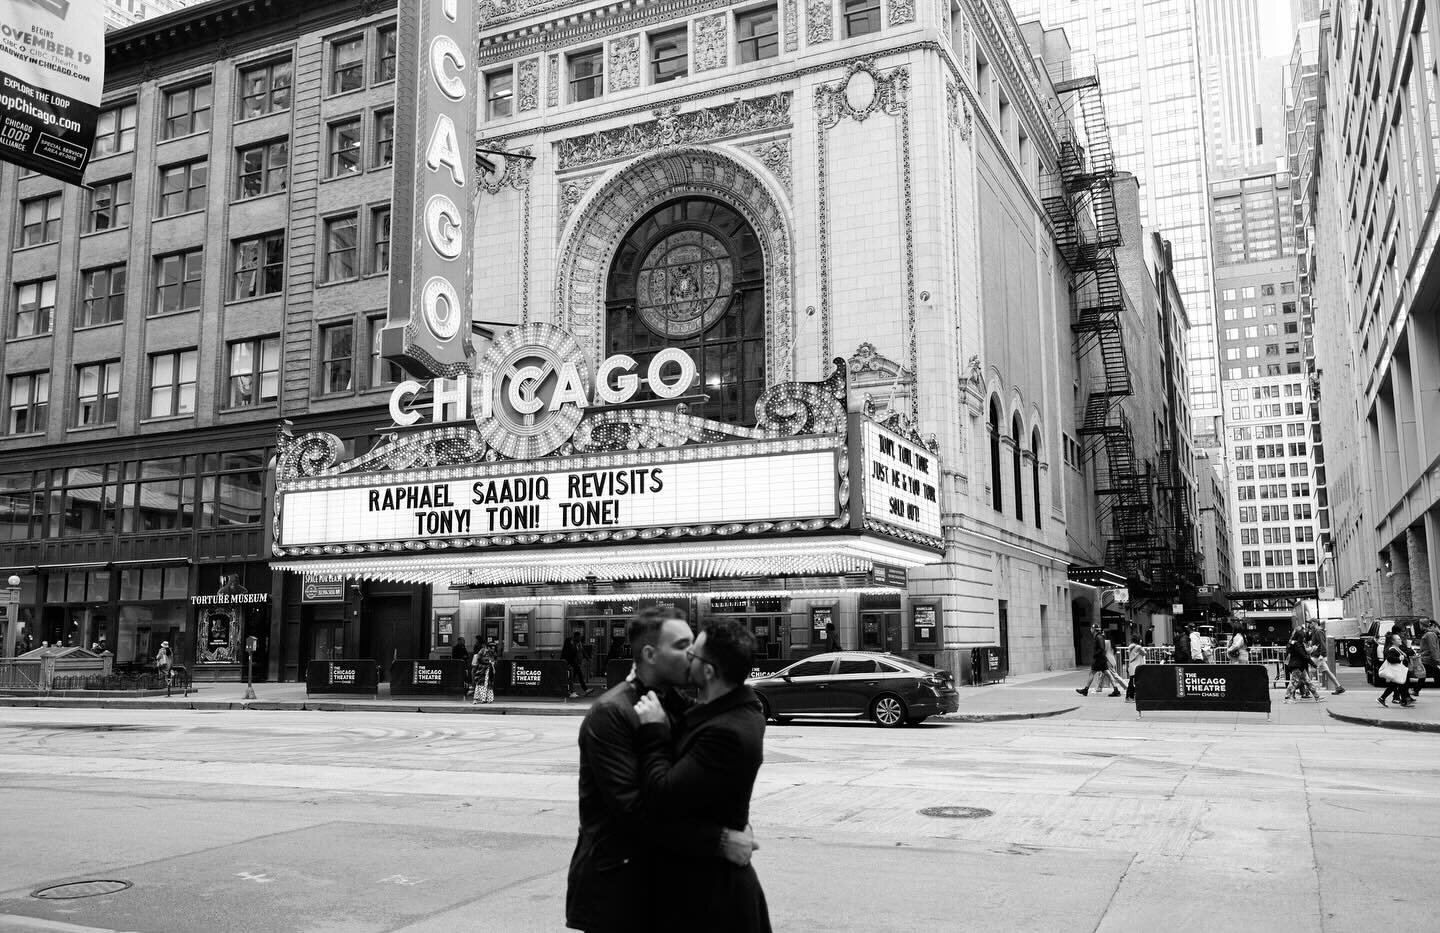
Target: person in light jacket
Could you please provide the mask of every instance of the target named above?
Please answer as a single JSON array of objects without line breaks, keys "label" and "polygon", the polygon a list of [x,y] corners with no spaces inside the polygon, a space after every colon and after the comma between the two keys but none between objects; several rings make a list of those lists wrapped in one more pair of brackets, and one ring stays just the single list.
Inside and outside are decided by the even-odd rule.
[{"label": "person in light jacket", "polygon": [[1138,630],[1136,630],[1128,647],[1126,660],[1128,681],[1125,696],[1125,700],[1133,702],[1135,699],[1135,671],[1147,661],[1145,650]]}]

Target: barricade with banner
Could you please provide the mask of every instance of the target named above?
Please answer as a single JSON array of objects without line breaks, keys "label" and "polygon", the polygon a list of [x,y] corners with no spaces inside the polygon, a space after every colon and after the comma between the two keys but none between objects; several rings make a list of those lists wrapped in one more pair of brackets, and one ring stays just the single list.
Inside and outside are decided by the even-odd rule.
[{"label": "barricade with banner", "polygon": [[568,692],[568,663],[562,660],[501,660],[497,662],[495,692],[500,695],[565,697]]},{"label": "barricade with banner", "polygon": [[374,696],[378,694],[379,666],[373,659],[356,659],[352,660],[312,660],[306,667],[306,693],[359,694]]},{"label": "barricade with banner", "polygon": [[468,662],[462,659],[437,659],[433,660],[397,660],[392,662],[390,670],[390,696],[412,696],[463,695],[466,691],[465,680]]},{"label": "barricade with banner", "polygon": [[1267,665],[1252,663],[1248,664],[1198,664],[1143,665],[1136,669],[1133,679],[1137,712],[1166,710],[1193,711],[1262,712],[1269,716],[1271,709],[1270,689]]}]

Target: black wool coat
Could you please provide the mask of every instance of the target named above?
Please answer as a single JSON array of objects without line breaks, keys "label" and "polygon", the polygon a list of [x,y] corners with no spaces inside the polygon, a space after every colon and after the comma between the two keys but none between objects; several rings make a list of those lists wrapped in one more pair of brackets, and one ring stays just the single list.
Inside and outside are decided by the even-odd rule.
[{"label": "black wool coat", "polygon": [[[763,759],[764,717],[754,690],[743,686],[711,702],[692,707],[679,721],[679,734],[672,747],[670,724],[642,725],[638,736],[642,762],[642,798],[645,808],[660,820],[713,822],[738,831],[749,825],[749,809],[754,783]],[[739,867],[715,853],[671,858],[664,867],[667,876],[661,889],[675,896],[671,904],[660,901],[666,916],[684,918],[684,929],[698,933],[770,933],[771,927],[764,893],[753,866]]]},{"label": "black wool coat", "polygon": [[[645,933],[660,929],[654,891],[656,867],[677,853],[694,856],[718,852],[722,827],[719,822],[675,821],[660,827],[640,805],[640,762],[637,749],[638,719],[633,708],[645,688],[628,680],[613,687],[595,701],[580,727],[579,834],[567,877],[566,926],[595,933]],[[687,702],[668,690],[663,704],[671,715],[679,716]]]}]

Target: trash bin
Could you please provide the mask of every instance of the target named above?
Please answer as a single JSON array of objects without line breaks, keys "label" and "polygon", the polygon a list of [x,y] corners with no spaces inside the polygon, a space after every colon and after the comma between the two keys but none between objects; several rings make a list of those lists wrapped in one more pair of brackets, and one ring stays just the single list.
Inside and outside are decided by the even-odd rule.
[{"label": "trash bin", "polygon": [[1001,652],[999,646],[983,646],[971,649],[971,685],[978,685],[1002,682],[1007,674],[1002,662]]}]

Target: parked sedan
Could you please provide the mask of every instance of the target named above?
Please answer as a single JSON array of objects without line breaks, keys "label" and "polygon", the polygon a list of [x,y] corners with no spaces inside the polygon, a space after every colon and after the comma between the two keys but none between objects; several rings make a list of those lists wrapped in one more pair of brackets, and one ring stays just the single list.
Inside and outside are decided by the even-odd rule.
[{"label": "parked sedan", "polygon": [[747,681],[760,698],[767,718],[781,723],[793,717],[841,719],[871,718],[881,727],[916,724],[935,714],[958,711],[959,696],[950,673],[897,655],[861,652],[833,652],[815,655],[796,662],[772,674],[756,676]]}]

